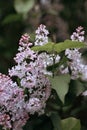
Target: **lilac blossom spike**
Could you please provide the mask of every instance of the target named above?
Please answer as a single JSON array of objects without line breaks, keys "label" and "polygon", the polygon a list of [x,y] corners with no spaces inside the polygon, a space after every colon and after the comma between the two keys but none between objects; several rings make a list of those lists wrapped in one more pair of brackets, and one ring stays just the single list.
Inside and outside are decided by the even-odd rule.
[{"label": "lilac blossom spike", "polygon": [[[87,65],[83,63],[85,62],[83,60],[81,54],[79,51],[79,49],[75,49],[77,48],[73,49],[66,49],[65,54],[67,57],[67,58],[71,60],[68,64],[69,68],[70,66],[71,71],[71,75],[72,79],[82,78],[80,79],[84,80],[87,80],[87,73],[86,75],[87,69]],[[80,26],[80,28],[79,26],[76,30],[76,32],[75,32],[71,35],[71,39],[72,41],[76,41],[83,42],[84,40],[84,33],[85,33],[83,29],[84,28]]]},{"label": "lilac blossom spike", "polygon": [[72,36],[71,34],[71,39],[72,41],[76,41],[83,42],[84,41],[84,37],[85,31],[83,31],[83,27],[79,26],[80,27],[76,28],[76,32],[73,32]]},{"label": "lilac blossom spike", "polygon": [[41,24],[38,28],[35,33],[36,33],[35,41],[35,45],[43,45],[47,43],[48,43],[48,34],[49,34],[48,30],[47,30],[45,25]]},{"label": "lilac blossom spike", "polygon": [[[32,43],[29,42],[29,38],[31,38],[26,34],[23,36],[22,36],[19,42],[19,46],[18,51],[19,51],[14,59],[15,60],[17,64],[15,66],[14,65],[10,71],[9,69],[9,74],[11,77],[16,76],[19,80],[20,78],[20,86],[23,90],[27,89],[29,93],[29,95],[25,95],[25,97],[29,97],[28,96],[31,98],[27,99],[26,103],[26,111],[30,114],[34,114],[36,111],[39,115],[42,114],[43,114],[46,106],[46,102],[49,97],[51,93],[51,87],[50,83],[48,79],[45,75],[43,71],[44,69],[44,64],[42,60],[38,55],[36,51],[36,54],[30,47]],[[32,105],[33,102],[33,107]],[[32,104],[31,102],[32,100]]]},{"label": "lilac blossom spike", "polygon": [[[52,75],[52,72],[50,72],[46,70],[47,66],[53,65],[53,59],[55,59],[55,63],[58,63],[60,61],[60,57],[57,53],[57,55],[53,54],[48,54],[45,52],[44,52],[40,54],[39,53],[38,58],[40,58],[42,61],[44,66],[43,73],[48,75]],[[44,45],[48,43],[48,34],[49,34],[48,30],[47,30],[45,25],[41,24],[38,28],[35,33],[36,33],[35,41],[35,45],[40,45],[40,46]]]}]

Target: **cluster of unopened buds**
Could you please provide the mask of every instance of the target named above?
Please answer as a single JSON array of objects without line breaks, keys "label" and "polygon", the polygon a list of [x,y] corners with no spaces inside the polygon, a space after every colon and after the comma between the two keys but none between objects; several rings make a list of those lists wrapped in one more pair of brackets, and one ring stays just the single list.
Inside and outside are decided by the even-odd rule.
[{"label": "cluster of unopened buds", "polygon": [[[52,75],[52,72],[49,72],[46,70],[47,66],[53,65],[53,57],[55,57],[55,63],[56,63],[60,62],[61,58],[58,54],[49,54],[45,52],[43,52],[39,54],[31,49],[31,46],[34,45],[36,46],[39,45],[41,46],[47,43],[48,43],[48,36],[49,32],[46,28],[46,26],[41,24],[36,31],[35,43],[34,41],[33,45],[29,40],[30,40],[30,36],[27,34],[22,35],[21,40],[20,38],[18,52],[14,58],[16,65],[9,69],[9,73],[8,76],[1,74],[0,75],[0,125],[1,125],[3,129],[22,130],[22,128],[26,123],[30,116],[36,113],[39,115],[44,114],[46,105],[46,103],[51,94],[51,85],[47,75]],[[72,71],[71,78],[79,78],[79,76],[82,76],[82,78],[87,79],[87,75],[86,73],[87,69],[87,65],[84,65],[82,60],[81,58],[81,54],[78,49],[67,49],[65,52],[66,57],[72,61],[67,65],[66,69],[65,67],[64,69],[64,65],[61,65],[59,69],[61,73],[69,73],[68,66],[71,70]],[[84,41],[84,31],[82,31],[83,27],[79,27],[73,34],[71,37],[71,40],[81,41],[80,42]],[[15,79],[15,81],[13,80],[11,79]]]}]

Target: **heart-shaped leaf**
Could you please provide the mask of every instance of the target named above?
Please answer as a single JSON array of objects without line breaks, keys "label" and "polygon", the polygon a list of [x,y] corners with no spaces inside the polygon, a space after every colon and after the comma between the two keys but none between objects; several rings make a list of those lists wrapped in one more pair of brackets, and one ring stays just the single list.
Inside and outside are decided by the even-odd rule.
[{"label": "heart-shaped leaf", "polygon": [[32,9],[32,8],[34,5],[35,0],[15,0],[14,2],[14,6],[15,10],[19,13],[24,14],[28,13],[29,10]]},{"label": "heart-shaped leaf", "polygon": [[52,88],[55,89],[61,101],[64,103],[65,95],[67,94],[69,87],[70,77],[71,76],[67,74],[65,75],[55,76],[54,78],[50,77],[52,78],[49,78],[52,85]]},{"label": "heart-shaped leaf", "polygon": [[81,128],[80,120],[79,120],[75,118],[72,117],[64,119],[61,121],[62,126],[62,130],[80,130]]}]

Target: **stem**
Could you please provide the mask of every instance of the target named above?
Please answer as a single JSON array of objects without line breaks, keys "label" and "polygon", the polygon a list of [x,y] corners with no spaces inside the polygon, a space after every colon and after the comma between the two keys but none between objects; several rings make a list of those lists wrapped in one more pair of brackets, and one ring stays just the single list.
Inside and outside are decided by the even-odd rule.
[{"label": "stem", "polygon": [[54,78],[55,66],[54,67],[55,63],[55,57],[53,55],[53,73],[52,71],[53,75],[53,79]]}]

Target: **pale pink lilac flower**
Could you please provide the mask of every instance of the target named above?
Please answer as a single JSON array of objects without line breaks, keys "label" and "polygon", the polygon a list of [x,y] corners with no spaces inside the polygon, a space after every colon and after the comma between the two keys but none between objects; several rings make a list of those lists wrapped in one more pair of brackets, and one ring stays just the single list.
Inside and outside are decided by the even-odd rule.
[{"label": "pale pink lilac flower", "polygon": [[48,43],[48,34],[49,34],[48,30],[47,30],[45,25],[41,24],[38,28],[35,33],[36,33],[35,41],[35,45],[43,45],[47,43]]},{"label": "pale pink lilac flower", "polygon": [[20,79],[24,77],[26,72],[27,72],[28,68],[27,67],[26,68],[27,64],[25,60],[22,64],[20,64],[13,66],[11,70],[9,68],[9,75],[12,76],[16,76],[20,78]]},{"label": "pale pink lilac flower", "polygon": [[[81,52],[80,54],[79,49],[75,49],[77,48],[73,49],[66,49],[65,54],[69,60],[71,60],[68,64],[71,70],[71,78],[74,79],[81,78],[83,80],[87,80],[87,73],[86,75],[87,69],[87,65],[85,65],[82,59]],[[84,33],[86,32],[83,31],[83,27],[79,26],[81,27],[79,27],[75,30],[77,31],[75,32],[71,35],[71,39],[72,41],[76,41],[83,42],[84,40]]]},{"label": "pale pink lilac flower", "polygon": [[85,32],[83,31],[83,27],[79,26],[80,27],[76,28],[76,32],[73,32],[72,36],[71,34],[71,40],[74,41],[84,42],[84,36]]},{"label": "pale pink lilac flower", "polygon": [[[54,63],[53,64],[54,60],[55,57],[55,63],[58,63],[60,59],[60,57],[57,53],[57,55],[53,54],[48,54],[45,52],[41,53],[38,55],[38,59],[39,57],[42,61],[44,66],[43,73],[44,71],[44,74],[48,75],[52,75],[52,72],[50,72],[46,70],[47,66],[53,65]],[[41,24],[36,31],[36,35],[35,40],[36,38],[35,43],[35,45],[40,45],[41,46],[46,44],[47,42],[48,44],[48,35],[49,33],[47,29],[46,30],[46,26]]]},{"label": "pale pink lilac flower", "polygon": [[79,49],[74,48],[76,49],[66,49],[65,54],[67,57],[68,58],[72,60],[79,60],[81,57],[81,53],[77,50]]},{"label": "pale pink lilac flower", "polygon": [[66,67],[63,65],[62,64],[59,68],[59,72],[62,74],[66,74],[69,73],[68,67]]},{"label": "pale pink lilac flower", "polygon": [[[51,87],[50,83],[48,79],[44,73],[44,67],[45,67],[41,57],[38,56],[38,53],[31,50],[32,43],[29,42],[29,38],[31,38],[26,34],[22,36],[19,42],[19,46],[18,51],[19,51],[14,59],[16,63],[16,65],[11,68],[13,69],[9,69],[9,74],[11,76],[7,76],[0,74],[0,125],[2,125],[4,129],[10,129],[10,128],[14,130],[22,130],[22,128],[26,123],[29,117],[29,113],[30,114],[38,113],[39,115],[44,114],[44,111],[46,106],[46,102],[48,99],[51,93]],[[12,81],[11,78],[9,77],[11,77],[16,76],[18,79],[17,83]],[[46,31],[45,27],[41,25],[40,29],[41,28],[43,28],[47,36],[48,32],[49,31]],[[25,90],[27,90],[27,93],[25,93]],[[38,31],[37,32],[38,34]]]},{"label": "pale pink lilac flower", "polygon": [[43,114],[44,114],[45,103],[41,102],[39,98],[33,97],[32,98],[31,97],[27,103],[27,104],[26,108],[29,113],[34,114],[37,112],[38,113],[40,114],[38,115]]},{"label": "pale pink lilac flower", "polygon": [[2,128],[5,129],[10,128],[8,129],[12,128],[11,123],[10,116],[8,114],[2,113],[0,111],[0,125],[4,127]]},{"label": "pale pink lilac flower", "polygon": [[[11,77],[15,76],[19,78],[20,80],[20,86],[23,90],[27,89],[28,90],[30,99],[29,98],[26,102],[26,104],[28,106],[27,109],[30,114],[37,112],[39,114],[43,113],[41,114],[43,114],[45,107],[46,102],[49,97],[51,92],[51,88],[50,83],[48,79],[44,74],[43,69],[44,71],[44,65],[42,59],[38,56],[37,51],[35,54],[35,52],[31,50],[30,46],[32,45],[29,41],[29,37],[26,33],[20,40],[19,45],[19,49],[18,49],[19,51],[14,59],[15,59],[15,60],[17,64],[17,65],[13,67],[11,68],[13,69],[9,70],[9,74]],[[28,109],[29,105],[27,103],[30,104],[29,102],[31,98],[35,99],[36,98],[38,99],[40,103],[38,103],[38,107],[37,108],[35,112],[35,109],[33,105],[33,109],[29,108]],[[21,55],[24,54],[23,56]],[[24,41],[23,39],[24,37]],[[26,96],[28,96],[27,94]]]},{"label": "pale pink lilac flower", "polygon": [[19,53],[17,53],[15,58],[14,59],[16,63],[21,63],[25,60],[28,59],[26,60],[30,59],[28,60],[34,60],[36,58],[36,54],[32,49],[31,51],[30,46],[33,44],[29,42],[30,37],[28,36],[30,35],[25,34],[23,35],[22,36],[19,42],[19,48],[18,49]]},{"label": "pale pink lilac flower", "polygon": [[[12,81],[8,76],[0,74],[0,125],[3,126],[3,129],[8,129],[12,128],[14,130],[13,124],[17,121],[18,122],[20,122],[21,119],[22,121],[21,120],[22,123],[20,127],[21,129],[23,125],[25,125],[28,119],[29,118],[28,113],[25,108],[26,108],[26,105],[24,101],[24,93],[22,89],[17,86],[17,84]],[[25,123],[24,121],[25,119]]]}]

